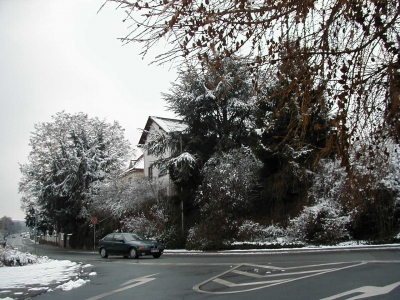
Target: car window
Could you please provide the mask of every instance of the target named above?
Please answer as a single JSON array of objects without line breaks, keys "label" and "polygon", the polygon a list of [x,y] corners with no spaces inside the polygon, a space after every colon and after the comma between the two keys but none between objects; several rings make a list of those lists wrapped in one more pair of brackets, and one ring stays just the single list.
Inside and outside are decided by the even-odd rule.
[{"label": "car window", "polygon": [[125,240],[128,241],[133,241],[138,240],[136,241],[145,240],[144,237],[141,236],[137,234],[131,233],[130,234],[126,234],[125,236]]},{"label": "car window", "polygon": [[119,241],[124,240],[123,236],[121,235],[123,234],[114,234],[114,241]]},{"label": "car window", "polygon": [[104,238],[105,241],[112,241],[113,239],[113,234],[110,234],[105,237]]}]

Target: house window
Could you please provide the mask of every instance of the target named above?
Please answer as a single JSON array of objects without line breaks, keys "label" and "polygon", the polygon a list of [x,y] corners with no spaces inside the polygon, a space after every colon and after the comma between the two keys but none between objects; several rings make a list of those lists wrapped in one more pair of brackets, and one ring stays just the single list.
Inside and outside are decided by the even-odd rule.
[{"label": "house window", "polygon": [[152,179],[153,177],[153,166],[151,165],[148,169],[148,175],[149,179]]}]

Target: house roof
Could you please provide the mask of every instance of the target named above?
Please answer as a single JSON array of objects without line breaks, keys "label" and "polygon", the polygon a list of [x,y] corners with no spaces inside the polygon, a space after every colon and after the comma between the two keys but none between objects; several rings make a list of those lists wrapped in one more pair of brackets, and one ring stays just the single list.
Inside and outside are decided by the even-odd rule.
[{"label": "house roof", "polygon": [[142,154],[135,160],[131,160],[128,169],[126,169],[121,175],[120,173],[120,177],[123,177],[133,172],[142,171],[144,170],[144,155]]},{"label": "house roof", "polygon": [[158,117],[154,116],[149,116],[149,117],[138,144],[145,144],[145,142],[147,138],[148,132],[150,129],[152,124],[155,123],[165,132],[168,134],[174,132],[181,132],[187,129],[188,125],[183,121],[178,119],[174,119]]},{"label": "house roof", "polygon": [[131,162],[129,168],[142,169],[144,169],[144,154],[142,154],[135,160],[131,160]]}]

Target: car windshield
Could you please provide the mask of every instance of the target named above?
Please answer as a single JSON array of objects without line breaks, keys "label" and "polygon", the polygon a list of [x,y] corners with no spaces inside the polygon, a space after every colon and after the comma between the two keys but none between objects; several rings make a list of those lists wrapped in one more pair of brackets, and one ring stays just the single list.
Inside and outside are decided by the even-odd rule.
[{"label": "car windshield", "polygon": [[127,233],[129,234],[124,234],[124,237],[126,241],[144,240],[145,240],[145,238],[137,234],[131,233]]}]

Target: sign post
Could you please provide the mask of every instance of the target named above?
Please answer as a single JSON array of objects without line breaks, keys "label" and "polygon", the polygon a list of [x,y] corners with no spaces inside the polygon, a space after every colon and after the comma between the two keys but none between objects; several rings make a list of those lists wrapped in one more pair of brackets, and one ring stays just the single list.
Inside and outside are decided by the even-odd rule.
[{"label": "sign post", "polygon": [[96,250],[96,245],[95,247],[96,241],[96,237],[95,233],[96,231],[95,227],[97,223],[97,217],[93,217],[92,220],[92,222],[94,230],[94,250]]}]

